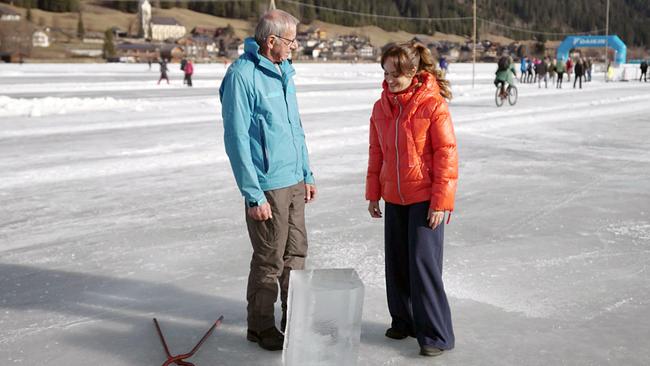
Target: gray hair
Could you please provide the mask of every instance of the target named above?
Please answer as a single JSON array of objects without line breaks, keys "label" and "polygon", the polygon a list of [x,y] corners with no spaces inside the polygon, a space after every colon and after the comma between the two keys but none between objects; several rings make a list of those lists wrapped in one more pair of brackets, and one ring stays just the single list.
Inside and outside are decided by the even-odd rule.
[{"label": "gray hair", "polygon": [[272,35],[283,35],[290,29],[300,23],[300,21],[292,15],[284,11],[277,9],[268,11],[261,16],[255,30],[255,40],[260,46],[264,44],[266,38]]}]

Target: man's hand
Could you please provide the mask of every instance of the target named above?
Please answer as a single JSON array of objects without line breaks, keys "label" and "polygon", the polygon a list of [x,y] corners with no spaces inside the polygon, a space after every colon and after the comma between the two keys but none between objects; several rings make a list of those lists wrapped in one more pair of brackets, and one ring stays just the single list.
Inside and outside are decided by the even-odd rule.
[{"label": "man's hand", "polygon": [[429,208],[428,214],[427,218],[429,226],[433,229],[434,229],[444,221],[444,219],[445,211],[437,211],[433,209]]},{"label": "man's hand", "polygon": [[248,208],[247,212],[249,216],[253,219],[257,221],[265,221],[268,219],[272,219],[272,213],[270,205],[268,202],[261,204],[263,205]]},{"label": "man's hand", "polygon": [[316,199],[317,191],[317,189],[315,185],[309,184],[304,184],[305,188],[305,203],[308,203]]},{"label": "man's hand", "polygon": [[380,218],[382,217],[382,213],[380,208],[379,201],[369,201],[368,210],[372,218]]}]

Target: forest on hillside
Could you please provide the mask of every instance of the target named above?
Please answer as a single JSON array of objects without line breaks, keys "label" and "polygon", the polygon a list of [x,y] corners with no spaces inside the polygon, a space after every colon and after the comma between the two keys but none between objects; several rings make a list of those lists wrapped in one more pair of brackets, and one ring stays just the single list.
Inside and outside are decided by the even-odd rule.
[{"label": "forest on hillside", "polygon": [[[472,18],[472,0],[309,0],[275,0],[277,6],[295,15],[307,24],[316,19],[326,22],[350,26],[376,25],[388,31],[403,30],[408,32],[432,34],[436,32],[470,35],[472,30],[472,19],[427,20],[407,18]],[[605,28],[606,0],[546,0],[542,1],[520,0],[478,0],[479,33],[485,32],[517,39],[560,39],[565,36],[556,33],[591,32],[604,35]],[[616,34],[630,46],[650,47],[650,0],[611,0],[609,34]],[[161,0],[150,0],[153,6],[165,8],[180,7],[221,17],[247,19],[255,19],[267,8],[270,0],[217,0],[213,1]],[[79,11],[81,0],[0,0],[24,7],[31,7],[51,11]],[[97,0],[97,4],[133,13],[137,11],[138,0],[131,1]]]}]

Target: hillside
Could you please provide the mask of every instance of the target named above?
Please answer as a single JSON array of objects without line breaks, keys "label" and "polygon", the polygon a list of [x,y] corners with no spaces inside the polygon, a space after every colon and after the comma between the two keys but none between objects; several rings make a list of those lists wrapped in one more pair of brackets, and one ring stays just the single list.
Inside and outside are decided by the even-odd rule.
[{"label": "hillside", "polygon": [[[154,15],[161,16],[174,17],[189,31],[196,26],[224,27],[229,24],[233,26],[236,36],[243,39],[253,33],[253,24],[246,20],[219,17],[182,8],[172,8],[168,9],[154,8]],[[373,45],[382,46],[390,42],[406,41],[413,38],[414,33],[402,31],[387,31],[377,26],[370,25],[357,27],[347,26],[329,23],[318,20],[314,20],[308,24],[301,23],[298,30],[303,31],[313,27],[319,28],[327,33],[331,38],[339,35],[356,34],[369,38]],[[114,26],[135,34],[136,20],[136,14],[121,11],[98,5],[86,4],[81,7],[83,20],[86,32],[102,32]],[[61,28],[73,35],[76,30],[78,19],[78,12],[51,12],[32,8],[32,18],[34,23],[42,27],[52,27]],[[467,37],[437,32],[431,38],[438,40],[444,40],[461,43],[465,41]],[[510,43],[512,39],[505,37],[489,34],[484,34],[482,39],[503,43]],[[2,5],[13,9],[26,17],[27,9],[8,5]]]},{"label": "hillside", "polygon": [[[438,33],[470,36],[472,28],[472,0],[383,0],[361,1],[339,0],[275,0],[278,7],[290,12],[308,24],[315,20],[350,27],[374,26],[388,32],[400,32],[433,34]],[[559,40],[567,33],[582,32],[604,33],[606,8],[606,0],[546,0],[539,2],[528,0],[482,0],[477,2],[480,39],[486,39],[488,35],[500,36],[520,40]],[[208,14],[222,18],[248,20],[257,18],[268,6],[270,0],[234,0],[212,1],[198,0],[194,1],[150,0],[162,15],[172,10],[189,27],[199,23],[222,25],[222,21],[203,17],[197,13]],[[650,48],[650,0],[620,0],[612,2],[610,9],[610,34],[617,34],[630,47]],[[79,9],[97,9],[89,3],[99,4],[126,12],[135,13],[138,1],[68,0],[0,0],[20,6],[60,12],[75,12]],[[185,13],[185,9],[167,9],[173,6],[188,8],[195,13]],[[228,20],[235,28],[243,31],[246,27],[236,26],[232,20]],[[424,20],[431,18],[455,18],[450,20]],[[122,27],[128,26],[129,21],[120,19]],[[73,22],[75,17],[67,17],[65,23]],[[98,18],[97,28],[106,23]]]}]

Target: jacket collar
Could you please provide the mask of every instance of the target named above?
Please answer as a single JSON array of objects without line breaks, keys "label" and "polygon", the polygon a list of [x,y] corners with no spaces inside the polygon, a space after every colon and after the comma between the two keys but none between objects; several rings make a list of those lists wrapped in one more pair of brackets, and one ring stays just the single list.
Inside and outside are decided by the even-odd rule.
[{"label": "jacket collar", "polygon": [[282,78],[284,84],[295,74],[295,70],[289,61],[285,60],[279,64],[282,73],[280,73],[273,62],[259,53],[260,48],[254,37],[247,37],[244,42],[244,52],[249,57],[260,67]]},{"label": "jacket collar", "polygon": [[387,83],[384,81],[382,84],[383,90],[381,98],[381,106],[385,115],[392,115],[391,105],[397,95],[397,100],[402,103],[403,113],[401,114],[408,118],[417,108],[424,98],[436,96],[440,94],[440,89],[434,75],[428,72],[422,72],[413,77],[411,85],[407,91],[401,94],[393,93],[389,91]]}]

